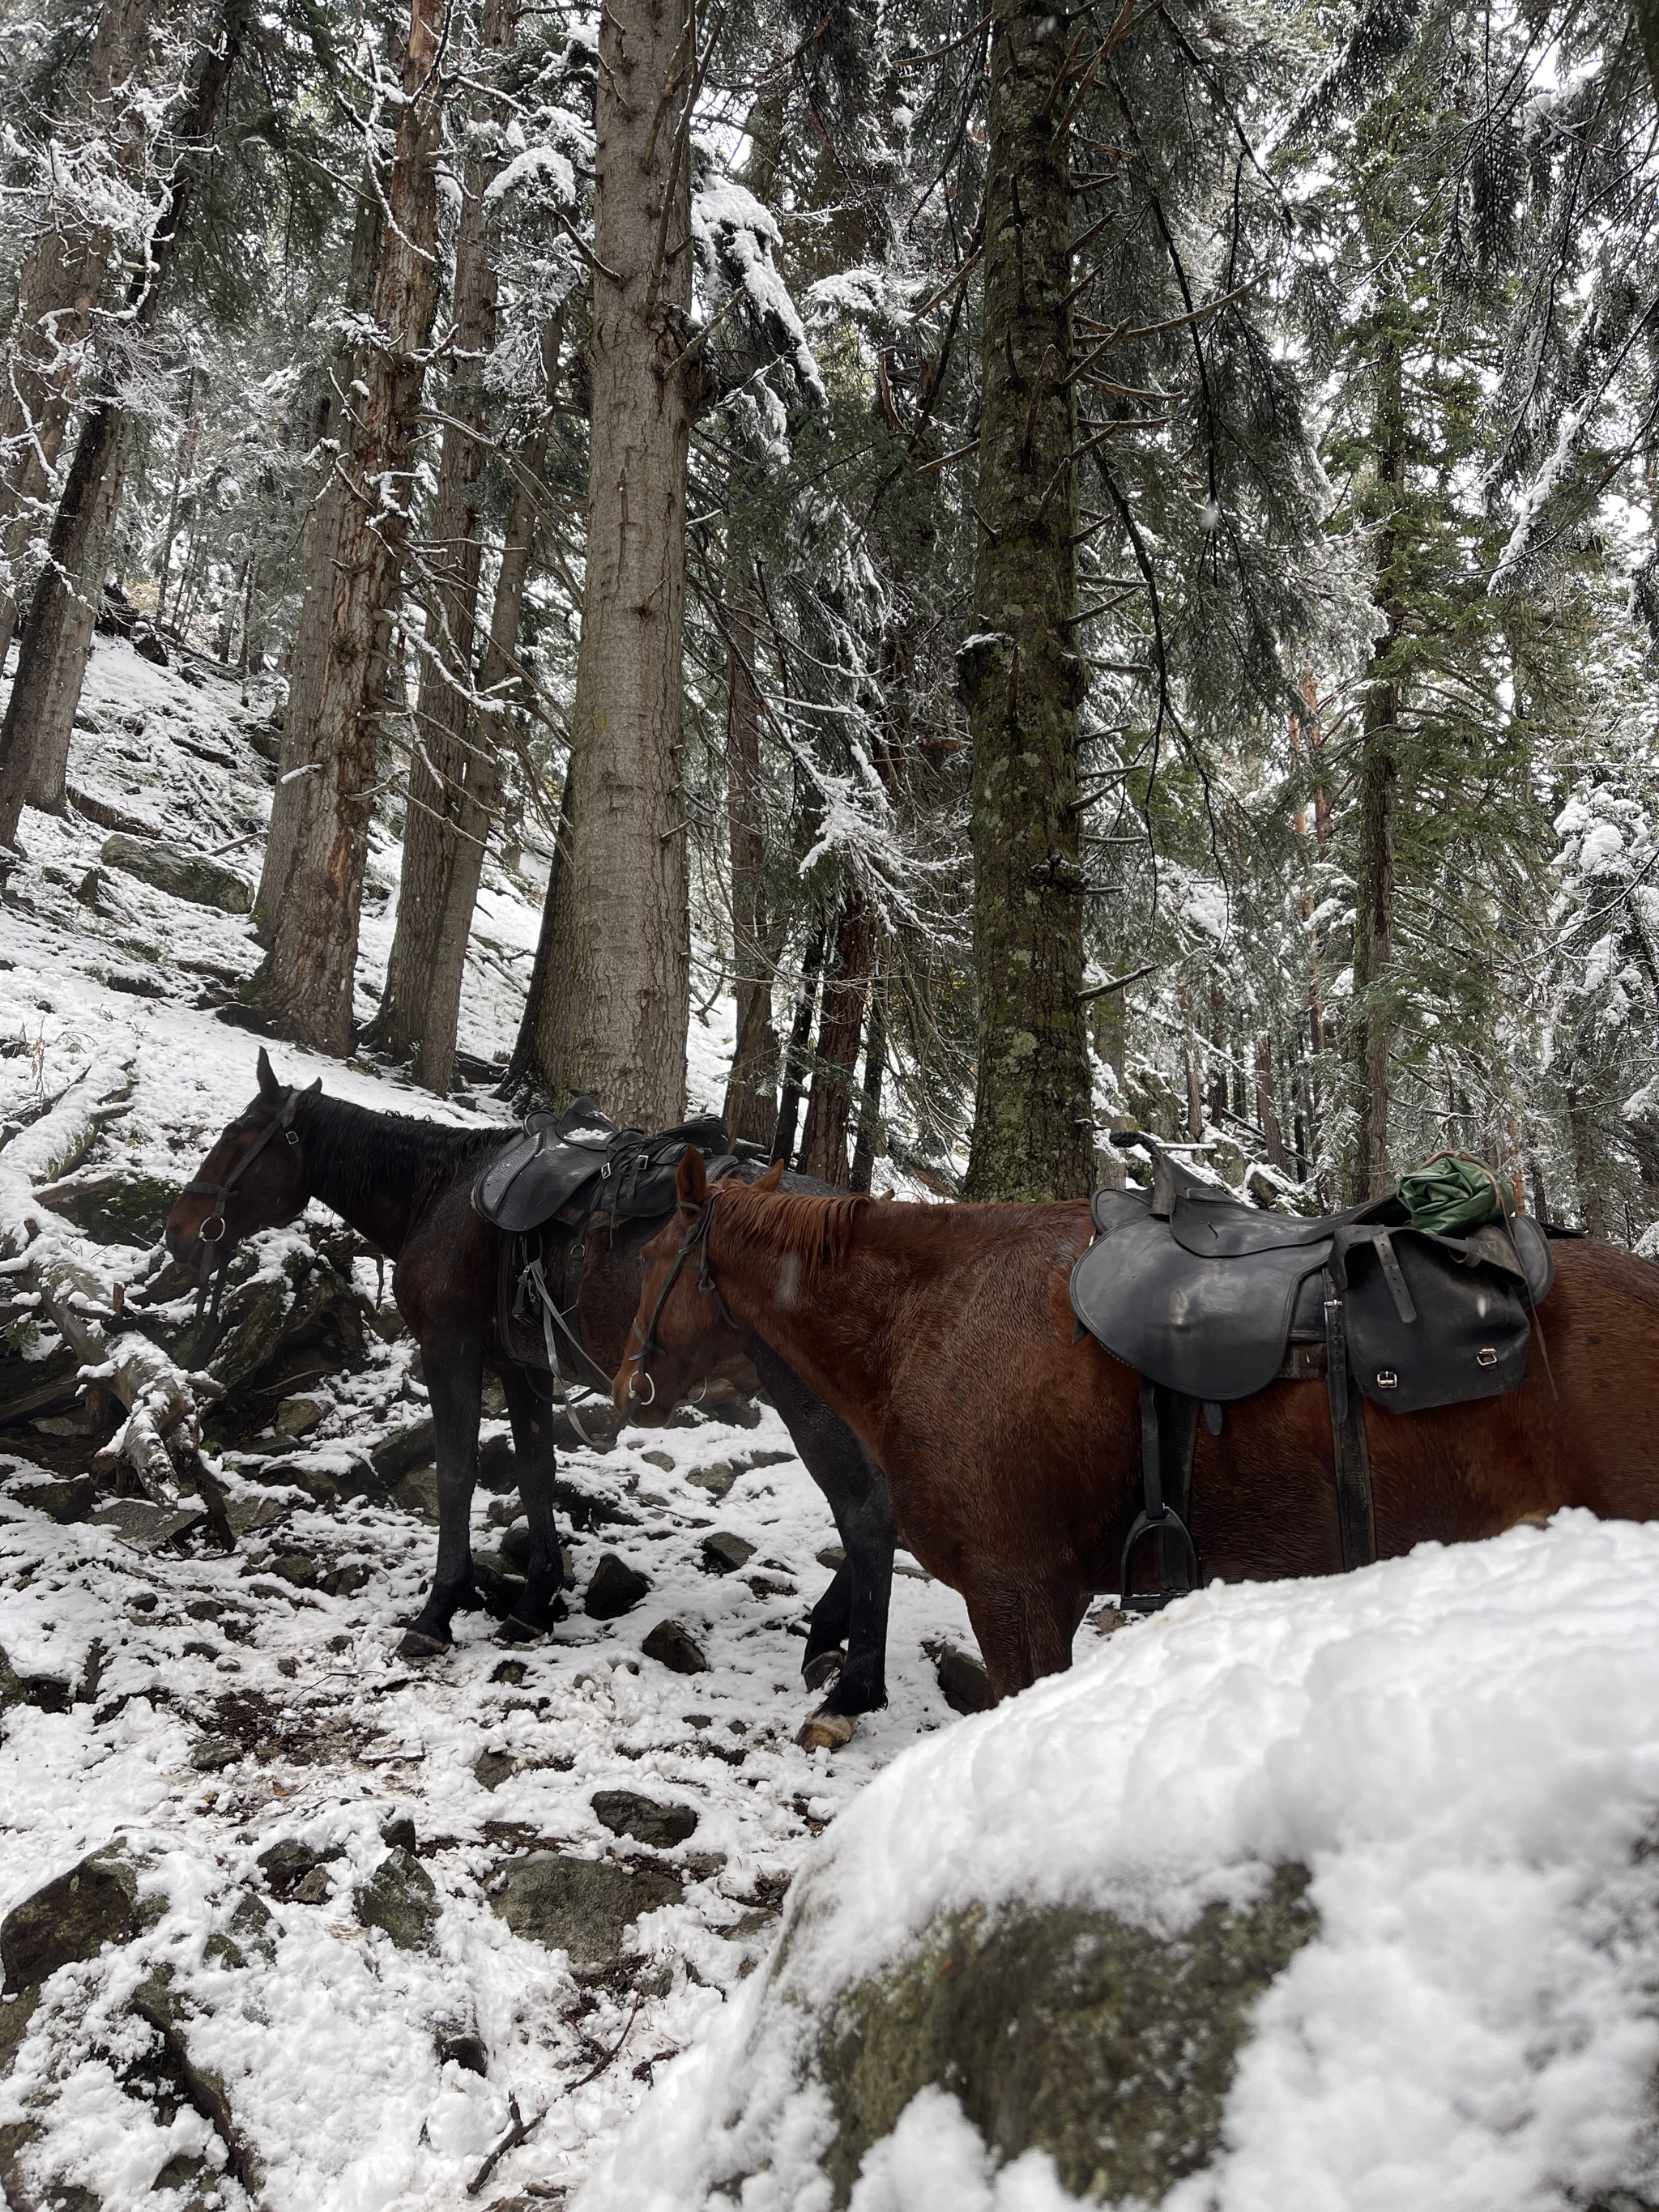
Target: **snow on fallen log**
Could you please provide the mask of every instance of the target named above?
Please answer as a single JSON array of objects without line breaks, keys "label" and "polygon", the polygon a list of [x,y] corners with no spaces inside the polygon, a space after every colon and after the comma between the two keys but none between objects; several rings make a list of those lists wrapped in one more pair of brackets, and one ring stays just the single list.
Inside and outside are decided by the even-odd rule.
[{"label": "snow on fallen log", "polygon": [[0,1152],[0,1251],[11,1256],[6,1273],[22,1277],[82,1365],[82,1382],[107,1386],[126,1410],[126,1419],[94,1463],[106,1472],[125,1466],[146,1495],[159,1504],[176,1504],[181,1474],[202,1492],[222,1541],[229,1540],[221,1489],[202,1457],[199,1443],[199,1401],[219,1391],[212,1378],[180,1369],[162,1349],[133,1328],[113,1329],[124,1295],[106,1249],[92,1243],[37,1199],[33,1184],[58,1178],[85,1156],[112,1105],[131,1093],[131,1061],[108,1055],[94,1063],[49,1112]]}]

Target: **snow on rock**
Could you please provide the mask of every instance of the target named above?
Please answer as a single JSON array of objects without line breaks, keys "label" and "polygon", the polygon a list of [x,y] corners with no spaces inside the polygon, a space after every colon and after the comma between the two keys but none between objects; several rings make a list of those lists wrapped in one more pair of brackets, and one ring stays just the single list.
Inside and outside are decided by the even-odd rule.
[{"label": "snow on rock", "polygon": [[[769,1967],[670,2070],[579,2200],[580,2212],[687,2212],[741,2203],[746,2212],[901,2211],[1053,2212],[1079,2197],[1187,2212],[1477,2212],[1650,2201],[1656,2184],[1659,1869],[1651,1848],[1659,1801],[1659,1529],[1571,1515],[1480,1546],[1420,1551],[1344,1579],[1209,1590],[1102,1646],[1071,1672],[908,1752],[872,1784],[808,1857]],[[1241,1929],[1270,1965],[1224,2065],[1200,2166],[1174,2141],[1148,2191],[1113,2186],[1134,2148],[1121,2072],[1108,2084],[1088,2166],[1065,2178],[1021,2107],[1020,2040],[951,2015],[941,1987],[963,2008],[975,1960],[1013,1926],[1022,1959],[1069,1914],[1080,1931],[1072,1952],[1133,1961],[1099,2030],[1131,2051],[1157,2027],[1167,1963]],[[933,2062],[853,2170],[844,2151],[883,2093],[857,2066],[904,2007],[906,2063],[931,2036]],[[1193,2089],[1191,2037],[1166,2053],[1169,2094]],[[1011,2027],[1042,2018],[1008,1996]]]}]

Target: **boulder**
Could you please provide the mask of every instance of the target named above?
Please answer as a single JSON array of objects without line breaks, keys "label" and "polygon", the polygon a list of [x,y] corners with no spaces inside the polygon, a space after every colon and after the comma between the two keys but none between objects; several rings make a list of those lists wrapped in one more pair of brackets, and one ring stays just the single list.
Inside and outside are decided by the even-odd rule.
[{"label": "boulder", "polygon": [[605,1620],[618,1618],[633,1609],[648,1593],[652,1585],[648,1577],[633,1568],[613,1552],[601,1555],[584,1598],[584,1610],[592,1618]]},{"label": "boulder", "polygon": [[650,1867],[629,1868],[555,1853],[539,1853],[507,1865],[505,1884],[491,1901],[494,1909],[514,1933],[568,1954],[574,1967],[613,1965],[622,1954],[623,1931],[646,1912],[682,1899],[682,1885],[668,1873]]},{"label": "boulder", "polygon": [[615,1835],[625,1835],[652,1848],[669,1849],[688,1839],[698,1826],[699,1814],[692,1806],[659,1801],[626,1790],[598,1791],[590,1802],[599,1823]]},{"label": "boulder", "polygon": [[309,1433],[325,1419],[331,1408],[329,1401],[314,1396],[298,1395],[283,1398],[276,1407],[274,1425],[279,1435],[298,1438]]},{"label": "boulder", "polygon": [[95,1957],[106,1943],[128,1944],[165,1905],[158,1898],[152,1911],[140,1906],[137,1868],[118,1847],[89,1856],[15,1905],[0,1925],[0,1985],[8,1995],[37,1987],[64,1965]]},{"label": "boulder", "polygon": [[755,1555],[756,1547],[746,1540],[728,1531],[717,1530],[702,1540],[701,1550],[704,1571],[725,1574],[741,1569]]},{"label": "boulder", "polygon": [[659,1623],[641,1643],[642,1653],[678,1674],[689,1675],[709,1670],[709,1662],[699,1644],[683,1625],[670,1619]]},{"label": "boulder", "polygon": [[992,1700],[988,1673],[980,1660],[948,1645],[939,1650],[935,1663],[936,1678],[946,1704],[955,1711],[964,1716],[989,1710]]},{"label": "boulder", "polygon": [[391,1850],[367,1884],[358,1888],[355,1899],[356,1915],[362,1926],[383,1929],[399,1949],[416,1949],[429,1943],[441,1912],[440,1902],[434,1881],[410,1850],[399,1846]]},{"label": "boulder", "polygon": [[108,837],[100,849],[100,860],[177,898],[240,915],[252,911],[254,886],[235,869],[205,854],[193,853],[161,839],[138,838],[118,830]]}]

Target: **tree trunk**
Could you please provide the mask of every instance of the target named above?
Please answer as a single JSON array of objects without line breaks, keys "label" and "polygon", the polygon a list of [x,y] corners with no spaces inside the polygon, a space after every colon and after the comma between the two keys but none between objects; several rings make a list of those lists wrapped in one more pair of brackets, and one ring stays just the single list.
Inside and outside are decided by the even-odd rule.
[{"label": "tree trunk", "polygon": [[1069,18],[1024,0],[993,0],[986,204],[978,543],[974,609],[975,634],[959,659],[973,741],[974,954],[979,999],[975,1114],[965,1194],[979,1200],[1040,1200],[1085,1195],[1092,1186],[1092,1115],[1081,990],[1084,959],[1077,748],[1083,673],[1072,647],[1076,604],[1075,387],[1072,383],[1070,135],[1056,129]]},{"label": "tree trunk", "polygon": [[1265,1142],[1267,1164],[1287,1175],[1291,1170],[1275,1096],[1271,1038],[1265,1036],[1257,1043],[1255,1064],[1255,1079],[1258,1113]]},{"label": "tree trunk", "polygon": [[[101,577],[88,571],[102,556],[102,537],[118,508],[124,472],[125,416],[113,373],[86,415],[48,541],[48,557],[33,593],[4,720],[0,725],[0,846],[11,845],[36,763],[66,761],[73,717],[84,678]],[[186,221],[200,162],[215,131],[229,76],[252,15],[252,0],[230,0],[216,25],[216,43],[204,51],[186,108],[173,134],[182,149],[168,177],[147,259],[129,288],[124,335],[129,344],[147,336],[157,319],[166,274]]]},{"label": "tree trunk", "polygon": [[789,1166],[793,1153],[800,1097],[805,1082],[809,1046],[825,939],[824,926],[819,921],[804,953],[799,993],[784,1066],[784,1083],[771,1152],[772,1160]]},{"label": "tree trunk", "polygon": [[1359,777],[1359,832],[1349,1060],[1358,1115],[1351,1185],[1354,1202],[1386,1194],[1394,1187],[1389,1161],[1390,1060],[1394,1017],[1390,976],[1395,886],[1395,847],[1401,696],[1397,671],[1397,651],[1406,617],[1401,596],[1398,509],[1406,485],[1406,427],[1400,342],[1385,321],[1378,344],[1376,414],[1374,427],[1378,500],[1385,502],[1377,544],[1376,595],[1387,624],[1374,647],[1363,708]]},{"label": "tree trunk", "polygon": [[[291,653],[279,769],[253,916],[254,933],[269,946],[294,854],[295,833],[304,805],[311,738],[320,699],[337,592],[341,520],[346,494],[339,461],[339,440],[348,427],[343,401],[354,374],[355,349],[343,349],[333,365],[331,396],[322,433],[326,474],[307,519],[306,587]],[[368,311],[380,258],[383,216],[376,180],[368,174],[360,189],[345,307],[354,319]]]},{"label": "tree trunk", "polygon": [[726,619],[728,631],[726,773],[737,1032],[723,1116],[730,1136],[764,1145],[776,1128],[779,1042],[772,1019],[772,972],[782,942],[766,916],[760,739],[760,701],[756,682],[758,617],[751,566],[745,558],[738,563],[726,594]]},{"label": "tree trunk", "polygon": [[587,346],[590,392],[590,467],[586,590],[573,719],[574,920],[563,1079],[592,1093],[620,1121],[654,1128],[684,1113],[690,976],[684,799],[680,772],[687,452],[700,373],[684,359],[691,292],[690,238],[690,103],[696,30],[684,0],[616,0],[601,13],[595,101],[596,198],[592,324]]},{"label": "tree trunk", "polygon": [[886,1044],[883,984],[879,975],[872,981],[857,1133],[848,1187],[855,1193],[866,1194],[871,1190],[874,1162],[879,1148],[882,1090],[885,1069]]},{"label": "tree trunk", "polygon": [[[21,263],[14,286],[14,310],[5,345],[7,374],[0,392],[0,665],[13,640],[18,609],[17,572],[44,514],[52,475],[64,438],[93,313],[109,270],[113,240],[110,229],[53,216]],[[142,74],[149,40],[167,18],[143,0],[104,0],[89,52],[80,114],[88,136],[100,133],[117,152],[118,167],[131,174],[138,168],[148,138],[142,103],[131,98],[131,81]]]},{"label": "tree trunk", "polygon": [[409,537],[423,363],[436,305],[436,156],[443,84],[435,64],[442,0],[413,0],[403,76],[404,99],[386,188],[386,220],[373,295],[374,336],[360,359],[344,453],[335,465],[343,477],[333,607],[315,715],[307,733],[301,801],[270,954],[258,993],[284,1032],[312,1048],[343,1055],[353,1048],[353,994],[362,895],[386,680],[391,627]]},{"label": "tree trunk", "polygon": [[1605,1189],[1606,1162],[1604,1148],[1597,1140],[1595,1099],[1577,1084],[1568,1092],[1567,1113],[1582,1226],[1590,1237],[1607,1242],[1609,1235]]},{"label": "tree trunk", "polygon": [[824,982],[817,1059],[799,1160],[800,1170],[842,1189],[849,1187],[848,1135],[852,1108],[853,1078],[861,1038],[871,968],[872,928],[869,904],[860,893],[851,893],[845,901],[837,922],[833,966]]},{"label": "tree trunk", "polygon": [[548,433],[544,426],[519,452],[519,474],[493,604],[489,635],[477,682],[479,698],[495,702],[473,716],[453,848],[444,890],[434,950],[420,1060],[422,1079],[435,1091],[447,1091],[452,1080],[465,953],[490,827],[499,802],[501,750],[495,725],[514,711],[521,692],[517,652],[525,594],[533,561],[541,477],[545,461]]},{"label": "tree trunk", "polygon": [[[448,878],[459,848],[459,817],[469,810],[466,792],[478,591],[483,549],[480,491],[484,452],[484,372],[495,340],[497,283],[489,253],[487,192],[501,161],[474,157],[465,164],[455,249],[450,374],[430,539],[424,550],[427,627],[405,813],[399,902],[386,985],[375,1027],[376,1042],[396,1060],[410,1059],[416,1079],[429,1089],[447,1091],[453,1066],[453,1036],[428,1059],[425,1044]],[[486,76],[515,34],[519,0],[487,0],[481,30],[481,66]]]},{"label": "tree trunk", "polygon": [[568,772],[561,802],[537,948],[526,1000],[507,1071],[497,1095],[516,1100],[533,1092],[551,1106],[560,1098],[572,927],[572,855],[575,835],[570,780]]}]

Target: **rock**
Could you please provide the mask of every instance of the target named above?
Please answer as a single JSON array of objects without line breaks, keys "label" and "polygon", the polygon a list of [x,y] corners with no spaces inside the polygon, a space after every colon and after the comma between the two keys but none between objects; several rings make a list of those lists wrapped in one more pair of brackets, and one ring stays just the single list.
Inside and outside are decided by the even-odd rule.
[{"label": "rock", "polygon": [[514,1933],[568,1954],[574,1966],[612,1965],[621,1955],[624,1929],[643,1913],[682,1899],[683,1886],[668,1873],[652,1868],[633,1869],[554,1853],[540,1853],[508,1864],[505,1886],[490,1903]]},{"label": "rock", "polygon": [[703,1539],[701,1547],[704,1571],[724,1574],[743,1568],[755,1554],[757,1547],[732,1532],[718,1530]]},{"label": "rock", "polygon": [[27,2033],[28,2026],[39,2002],[38,1992],[29,1990],[0,2000],[0,2081],[5,2078]]},{"label": "rock", "polygon": [[428,1466],[403,1477],[393,1487],[391,1494],[396,1504],[404,1510],[435,1522],[439,1519],[436,1466]]},{"label": "rock", "polygon": [[596,1793],[590,1802],[599,1823],[613,1834],[625,1835],[652,1848],[669,1849],[686,1840],[696,1829],[700,1816],[691,1806],[664,1802],[626,1790],[605,1790]]},{"label": "rock", "polygon": [[0,1984],[8,1994],[36,1987],[64,1964],[94,1958],[106,1944],[125,1945],[165,1908],[164,1899],[154,1899],[153,1910],[140,1906],[137,1867],[117,1847],[88,1856],[17,1905],[0,1924]]},{"label": "rock", "polygon": [[709,1662],[702,1650],[688,1631],[677,1621],[668,1620],[659,1623],[644,1640],[641,1648],[644,1654],[678,1674],[687,1675],[708,1671]]},{"label": "rock", "polygon": [[677,1463],[672,1455],[664,1451],[653,1449],[642,1451],[640,1455],[645,1462],[665,1472],[673,1472]]},{"label": "rock", "polygon": [[235,1739],[222,1735],[211,1735],[196,1744],[190,1755],[191,1766],[198,1771],[216,1772],[239,1763],[243,1755],[243,1746]]},{"label": "rock", "polygon": [[225,2165],[251,2201],[259,2202],[264,2179],[262,2160],[236,2124],[223,2078],[191,2053],[185,2033],[191,2015],[171,1984],[171,1970],[165,1967],[140,1984],[129,2000],[131,2011],[149,2026],[160,2038],[163,2057],[181,2094],[179,2102],[189,2104],[209,2122],[225,2148]]},{"label": "rock", "polygon": [[320,1905],[325,1903],[333,1893],[333,1882],[325,1868],[320,1864],[311,1869],[295,1887],[292,1893],[294,1902],[309,1905]]},{"label": "rock", "polygon": [[170,658],[163,642],[153,630],[146,629],[135,633],[132,639],[133,651],[147,661],[164,669],[170,665]]},{"label": "rock", "polygon": [[279,1435],[298,1437],[307,1434],[319,1425],[332,1408],[328,1401],[311,1396],[295,1395],[282,1399],[276,1408],[274,1425]]},{"label": "rock", "polygon": [[157,839],[142,839],[118,831],[106,839],[99,855],[103,862],[179,899],[240,915],[252,911],[254,888],[245,877],[225,863]]},{"label": "rock", "polygon": [[32,1485],[25,1494],[27,1503],[60,1525],[71,1525],[89,1520],[98,1502],[96,1486],[91,1477],[62,1480],[53,1480]]},{"label": "rock", "polygon": [[298,1549],[276,1554],[268,1562],[268,1571],[295,1587],[307,1589],[315,1586],[318,1577],[317,1562],[312,1555]]},{"label": "rock", "polygon": [[259,1855],[257,1861],[273,1894],[283,1899],[293,1896],[313,1870],[343,1856],[343,1850],[338,1845],[322,1851],[296,1838],[283,1838]]},{"label": "rock", "polygon": [[528,1670],[526,1662],[520,1660],[507,1659],[499,1662],[492,1671],[489,1679],[492,1684],[520,1686],[525,1682]]},{"label": "rock", "polygon": [[730,1462],[716,1462],[704,1468],[689,1472],[687,1479],[690,1483],[704,1490],[717,1500],[724,1498],[735,1484],[739,1470]]},{"label": "rock", "polygon": [[520,1763],[514,1755],[504,1751],[486,1750],[479,1754],[473,1766],[474,1777],[483,1789],[492,1792],[519,1771]]},{"label": "rock", "polygon": [[111,1529],[120,1540],[138,1550],[152,1553],[161,1552],[206,1522],[206,1512],[199,1507],[167,1507],[135,1498],[114,1500],[97,1508],[90,1516],[93,1525]]},{"label": "rock", "polygon": [[459,2028],[441,2026],[434,2033],[434,2046],[441,2066],[452,2062],[481,2077],[488,2074],[488,2051],[476,2028]]},{"label": "rock", "polygon": [[980,1661],[951,1646],[940,1649],[936,1659],[936,1675],[942,1695],[951,1710],[964,1716],[990,1710],[992,1700],[988,1673]]},{"label": "rock", "polygon": [[435,1445],[435,1426],[428,1416],[408,1425],[384,1437],[368,1452],[371,1463],[379,1479],[389,1487],[416,1469],[432,1463]]},{"label": "rock", "polygon": [[357,1918],[364,1927],[382,1929],[398,1948],[421,1948],[429,1942],[441,1911],[434,1883],[410,1850],[401,1847],[392,1850],[368,1883],[357,1889],[354,1902]]},{"label": "rock", "polygon": [[391,1849],[403,1849],[413,1853],[416,1847],[416,1827],[412,1816],[404,1814],[392,1815],[382,1826],[380,1831],[381,1840]]},{"label": "rock", "polygon": [[652,1586],[649,1579],[612,1552],[601,1555],[584,1599],[584,1610],[592,1617],[604,1620],[618,1618],[629,1612],[647,1595]]}]

